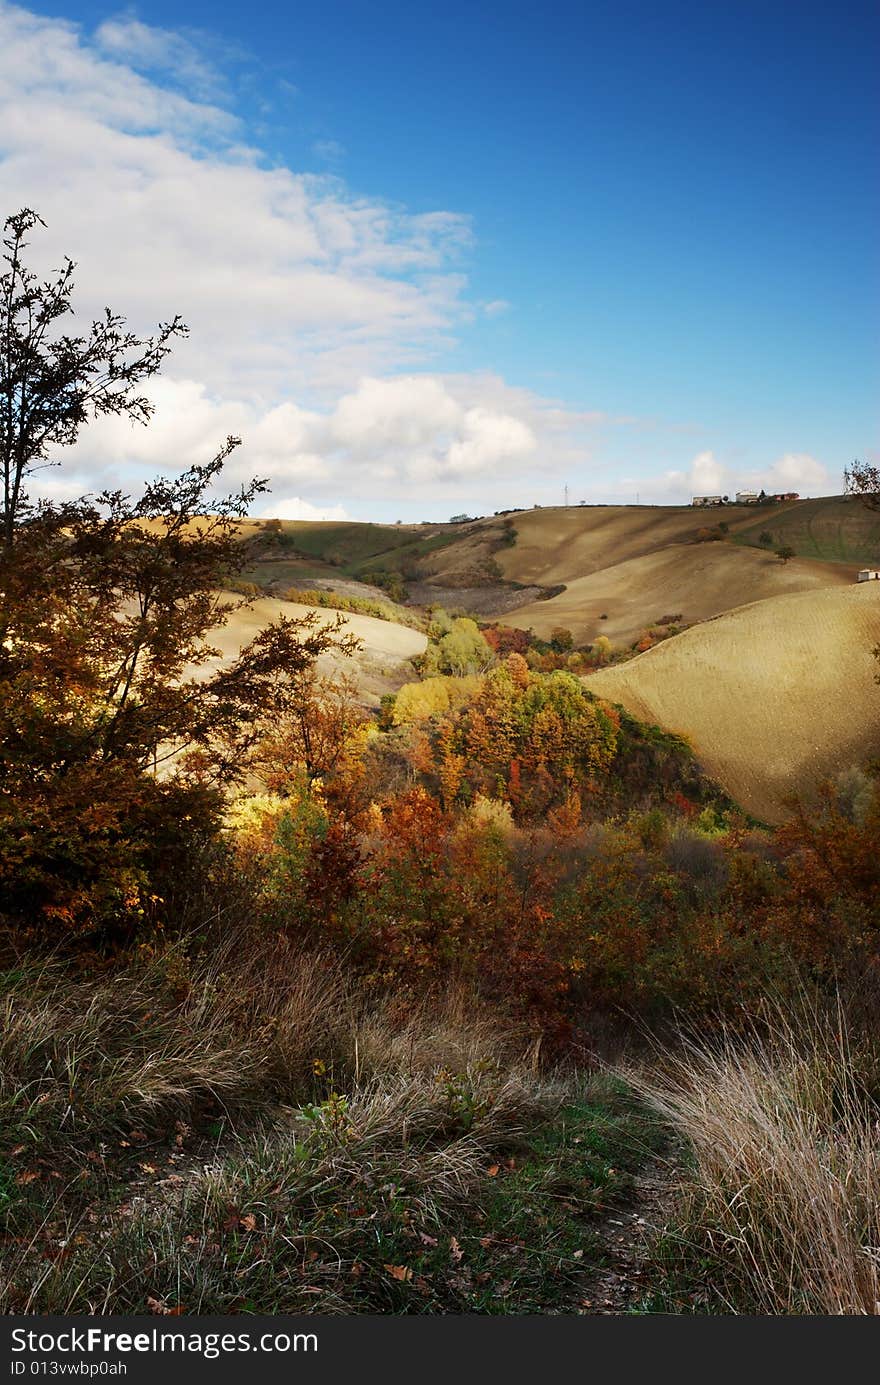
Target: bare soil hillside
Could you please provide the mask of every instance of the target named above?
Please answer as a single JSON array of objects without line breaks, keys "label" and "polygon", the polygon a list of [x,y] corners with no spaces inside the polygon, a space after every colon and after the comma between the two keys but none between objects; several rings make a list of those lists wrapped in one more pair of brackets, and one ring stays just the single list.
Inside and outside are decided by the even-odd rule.
[{"label": "bare soil hillside", "polygon": [[670,615],[680,617],[675,623],[690,625],[716,616],[733,607],[783,594],[851,584],[855,572],[851,568],[798,558],[784,565],[772,553],[722,542],[696,543],[676,543],[608,566],[584,576],[567,579],[565,591],[549,600],[537,601],[521,607],[507,617],[510,624],[531,629],[545,639],[555,627],[569,627],[577,644],[589,643],[599,634],[607,635],[615,645],[630,646],[642,631]]},{"label": "bare soil hillside", "polygon": [[691,507],[627,506],[580,506],[539,509],[511,515],[516,534],[516,544],[497,553],[496,558],[506,580],[548,586],[569,582],[673,544],[694,540],[701,529],[724,522],[731,526],[754,515],[751,507],[729,505],[714,510]]},{"label": "bare soil hillside", "polygon": [[[395,623],[359,614],[345,613],[343,633],[352,634],[362,641],[362,651],[350,659],[325,658],[328,664],[345,667],[355,678],[366,701],[377,700],[383,693],[396,688],[412,674],[407,661],[425,650],[427,637],[418,631]],[[210,632],[208,638],[210,643],[221,651],[220,657],[203,666],[208,670],[233,657],[267,625],[283,616],[295,618],[305,615],[310,608],[266,596],[234,612],[225,625]],[[319,608],[318,615],[323,625],[336,619],[336,611]],[[230,602],[239,599],[230,595]]]},{"label": "bare soil hillside", "polygon": [[587,685],[601,697],[620,703],[637,718],[686,735],[704,766],[747,810],[767,822],[778,822],[786,816],[785,798],[794,793],[809,793],[819,780],[880,754],[880,692],[872,650],[880,641],[880,587],[879,583],[836,587],[777,596],[742,607],[686,631],[622,665],[611,667],[586,678]]}]

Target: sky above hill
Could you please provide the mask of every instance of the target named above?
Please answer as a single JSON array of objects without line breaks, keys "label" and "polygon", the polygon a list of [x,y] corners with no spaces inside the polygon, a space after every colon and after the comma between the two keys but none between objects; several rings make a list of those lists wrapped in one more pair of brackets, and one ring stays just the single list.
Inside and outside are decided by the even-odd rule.
[{"label": "sky above hill", "polygon": [[153,0],[126,11],[84,0],[17,7],[0,2],[0,209],[34,206],[48,224],[32,241],[32,260],[47,270],[67,252],[78,262],[76,303],[83,318],[109,303],[141,330],[180,312],[192,328],[155,385],[156,419],[147,431],[103,419],[40,485],[56,496],[124,484],[208,458],[230,431],[244,436],[231,473],[270,477],[269,515],[419,520],[543,503],[632,501],[668,503],[748,487],[834,493],[853,457],[878,460],[878,120],[875,93],[880,15],[874,4],[771,0],[700,4],[694,0],[452,4],[326,0],[295,5]]}]

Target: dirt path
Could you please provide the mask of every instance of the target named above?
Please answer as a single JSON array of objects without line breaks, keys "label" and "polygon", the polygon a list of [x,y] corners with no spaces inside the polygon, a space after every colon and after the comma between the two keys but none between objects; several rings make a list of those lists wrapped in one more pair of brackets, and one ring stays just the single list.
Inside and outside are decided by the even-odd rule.
[{"label": "dirt path", "polygon": [[652,1246],[673,1212],[676,1180],[675,1153],[670,1150],[661,1155],[654,1156],[636,1177],[633,1195],[629,1203],[610,1214],[598,1229],[605,1242],[605,1263],[589,1281],[581,1305],[581,1311],[588,1314],[609,1315],[625,1314],[648,1292]]}]

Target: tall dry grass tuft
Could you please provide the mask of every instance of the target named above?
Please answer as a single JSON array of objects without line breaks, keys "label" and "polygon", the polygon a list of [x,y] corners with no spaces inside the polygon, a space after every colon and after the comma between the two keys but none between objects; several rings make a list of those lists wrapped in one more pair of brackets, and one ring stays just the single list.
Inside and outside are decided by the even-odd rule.
[{"label": "tall dry grass tuft", "polygon": [[711,1290],[731,1308],[766,1314],[874,1315],[880,1313],[880,1107],[877,1100],[878,1044],[851,1032],[841,1005],[828,1010],[804,1003],[801,1014],[777,1008],[745,1037],[726,1032],[717,1042],[687,1040],[648,1074],[631,1074],[632,1084],[685,1139],[693,1153],[693,1165],[684,1175],[679,1219],[671,1233],[671,1245],[685,1263],[710,1260]]},{"label": "tall dry grass tuft", "polygon": [[59,964],[27,966],[5,980],[0,998],[0,1116],[6,1129],[20,1127],[44,1138],[101,1132],[127,1121],[146,1123],[184,1113],[195,1103],[211,1099],[224,1106],[254,1103],[304,1087],[316,1054],[348,1046],[353,1009],[340,968],[322,957],[295,954],[242,956],[232,943],[195,962],[173,947],[159,956],[118,969],[107,979],[77,978]]},{"label": "tall dry grass tuft", "polygon": [[[389,1277],[382,1264],[410,1251],[415,1223],[441,1237],[456,1215],[474,1215],[487,1169],[570,1098],[570,1084],[540,1075],[528,1035],[505,1029],[456,991],[434,1005],[408,1009],[360,990],[331,959],[252,942],[246,951],[233,940],[192,959],[176,949],[114,971],[111,979],[81,978],[47,964],[5,976],[0,997],[0,1204],[9,1234],[0,1252],[0,1312],[142,1311],[148,1299],[184,1303],[188,1311],[235,1311],[252,1300],[274,1311],[313,1311],[317,1289],[321,1311],[351,1311],[356,1302],[386,1303]],[[375,1208],[384,1227],[378,1282],[367,1290],[360,1283],[362,1261],[376,1250]],[[175,1130],[186,1130],[186,1152],[176,1153]]]}]

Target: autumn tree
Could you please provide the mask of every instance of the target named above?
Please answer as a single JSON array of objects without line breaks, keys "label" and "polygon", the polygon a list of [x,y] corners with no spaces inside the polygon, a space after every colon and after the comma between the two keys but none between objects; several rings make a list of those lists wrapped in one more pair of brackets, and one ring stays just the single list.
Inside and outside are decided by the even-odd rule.
[{"label": "autumn tree", "polygon": [[230,437],[212,461],[150,484],[134,502],[118,491],[59,505],[26,503],[22,482],[53,446],[73,442],[82,424],[103,411],[147,421],[151,406],[136,394],[137,383],[158,370],[172,336],[182,330],[177,319],[148,344],[126,335],[112,313],[85,338],[53,336],[54,325],[70,310],[70,263],[53,284],[41,286],[22,264],[23,237],[39,219],[29,211],[10,219],[6,275],[2,287],[0,432],[5,470],[4,542],[0,547],[0,920],[14,926],[94,933],[137,920],[148,904],[161,905],[164,883],[185,870],[195,842],[215,830],[223,790],[243,778],[269,718],[279,720],[296,709],[300,681],[326,649],[350,652],[353,642],[343,637],[341,617],[327,625],[314,613],[300,620],[281,619],[260,632],[234,659],[220,665],[209,635],[246,602],[227,587],[250,557],[239,523],[265,484],[257,480],[224,498],[215,498],[223,467],[240,440]]},{"label": "autumn tree", "polygon": [[351,773],[362,749],[370,717],[357,698],[357,686],[352,678],[344,674],[321,674],[316,663],[310,663],[291,676],[291,696],[285,716],[274,721],[268,736],[260,747],[257,762],[268,787],[280,792],[288,792],[302,784],[310,791],[320,782]]},{"label": "autumn tree", "polygon": [[14,541],[16,521],[29,502],[24,487],[30,473],[51,463],[49,449],[73,445],[84,423],[101,415],[119,415],[146,425],[154,408],[142,389],[144,382],[157,373],[174,340],[188,333],[179,316],[160,325],[155,336],[142,338],[126,329],[125,319],[107,308],[84,335],[72,335],[64,329],[72,308],[74,263],[68,258],[49,280],[41,280],[24,262],[30,231],[44,224],[35,211],[25,208],[7,218],[4,225],[4,272],[0,278],[0,465],[3,477],[3,543],[8,549]]},{"label": "autumn tree", "polygon": [[483,672],[491,666],[495,654],[474,620],[465,617],[451,618],[442,608],[434,612],[429,631],[429,642],[425,653],[420,657],[419,666],[423,674],[428,676],[439,673],[461,676]]},{"label": "autumn tree", "polygon": [[119,917],[140,907],[155,865],[184,851],[189,829],[210,830],[224,789],[242,779],[269,719],[282,719],[297,706],[299,681],[328,647],[352,648],[341,636],[341,621],[324,625],[315,613],[298,620],[282,619],[261,631],[234,660],[218,666],[209,635],[246,602],[221,588],[248,558],[238,525],[257,485],[219,501],[208,497],[234,438],[211,463],[149,486],[134,504],[118,493],[59,507],[44,506],[17,524],[13,546],[0,552],[0,600],[5,637],[0,650],[0,884],[6,916],[49,917],[87,928],[108,914]]},{"label": "autumn tree", "polygon": [[850,468],[844,470],[845,493],[857,498],[868,508],[875,511],[880,511],[880,467],[855,460]]},{"label": "autumn tree", "polygon": [[[576,677],[562,670],[546,674],[530,671],[521,656],[515,654],[486,674],[469,700],[437,724],[442,767],[456,766],[455,789],[466,788],[468,794],[509,801],[522,816],[539,815],[583,789],[587,790],[605,775],[614,757],[617,743],[615,727]],[[446,786],[442,795],[448,806],[451,797]]]},{"label": "autumn tree", "polygon": [[555,652],[564,653],[572,650],[574,642],[571,630],[565,627],[558,626],[551,631],[549,643],[551,647]]}]

